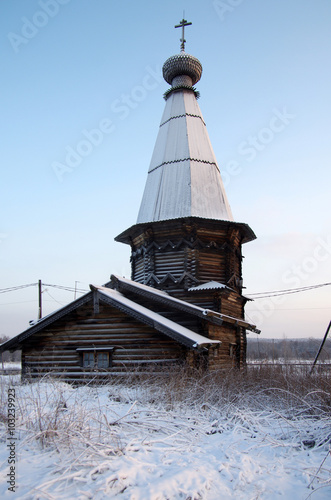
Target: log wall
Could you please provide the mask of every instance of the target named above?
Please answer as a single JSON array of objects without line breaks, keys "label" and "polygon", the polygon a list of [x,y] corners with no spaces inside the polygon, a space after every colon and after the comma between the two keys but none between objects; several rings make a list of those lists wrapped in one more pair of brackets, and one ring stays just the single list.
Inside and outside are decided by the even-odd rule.
[{"label": "log wall", "polygon": [[217,348],[209,348],[208,366],[211,371],[223,369],[238,368],[242,368],[245,362],[245,355],[243,341],[243,333],[241,328],[236,328],[226,325],[219,326],[213,325],[209,325],[209,338],[216,340],[221,340],[222,344]]},{"label": "log wall", "polygon": [[132,280],[152,286],[173,291],[184,290],[202,283],[206,283],[213,280],[224,284],[231,283],[232,287],[241,293],[242,281],[242,270],[241,239],[239,230],[229,223],[217,221],[207,224],[208,227],[203,227],[203,222],[199,225],[176,221],[166,221],[156,227],[146,226],[139,234],[132,238],[131,244],[132,248],[131,258],[132,268]]},{"label": "log wall", "polygon": [[[110,306],[104,306],[100,304],[99,313],[95,315],[92,303],[88,303],[65,317],[56,321],[51,325],[24,342],[22,353],[22,371],[24,376],[37,377],[44,373],[49,373],[55,376],[61,376],[65,379],[73,381],[104,377],[108,374],[112,375],[130,373],[144,368],[148,371],[153,364],[153,371],[163,370],[163,367],[175,362],[181,362],[185,359],[187,348],[163,334],[156,331],[151,327],[145,325]],[[81,354],[75,349],[84,347],[89,348],[113,347],[111,365],[107,370],[83,368],[81,364]]]}]

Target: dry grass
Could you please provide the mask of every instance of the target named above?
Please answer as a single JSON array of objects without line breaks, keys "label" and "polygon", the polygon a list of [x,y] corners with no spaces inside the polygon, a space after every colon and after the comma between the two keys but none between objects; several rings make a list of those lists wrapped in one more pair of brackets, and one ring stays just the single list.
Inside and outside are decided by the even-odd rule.
[{"label": "dry grass", "polygon": [[[232,371],[213,373],[203,373],[182,367],[167,373],[154,375],[152,370],[147,374],[136,373],[114,380],[105,379],[103,389],[107,388],[108,401],[127,403],[134,407],[136,403],[149,407],[153,411],[165,413],[170,412],[184,413],[193,411],[195,415],[211,420],[225,415],[231,420],[247,415],[271,415],[292,421],[300,419],[299,421],[326,420],[325,433],[317,439],[319,443],[330,440],[331,430],[327,430],[331,415],[330,374],[326,372],[310,376],[308,371],[298,371],[296,367],[288,367],[270,366],[250,367],[244,372]],[[82,386],[75,388],[63,382],[45,377],[37,382],[17,386],[17,400],[16,415],[18,428],[25,435],[25,439],[37,441],[44,447],[53,446],[58,449],[65,447],[72,449],[81,447],[81,442],[86,447],[94,447],[107,455],[121,453],[122,447],[120,435],[116,426],[111,424],[117,417],[108,417],[106,408],[101,405],[99,398],[100,385]],[[6,408],[7,394],[7,383],[2,383],[1,388],[1,409]],[[6,413],[2,411],[0,423],[4,432],[6,425]],[[136,410],[131,409],[129,413],[131,417]]]},{"label": "dry grass", "polygon": [[204,405],[215,405],[221,408],[230,404],[235,406],[255,409],[259,407],[280,412],[290,408],[292,412],[299,411],[306,411],[317,416],[330,415],[331,405],[331,373],[327,371],[309,376],[309,369],[299,369],[292,365],[281,366],[273,365],[257,366],[250,366],[244,371],[232,370],[209,373],[184,368],[172,369],[171,373],[155,374],[151,371],[148,375],[131,374],[129,378],[119,379],[110,385],[110,393],[115,398],[120,398],[119,394],[124,394],[124,400],[128,398],[125,390],[136,391],[136,399],[158,405],[164,405],[172,409],[179,406],[200,407]]}]

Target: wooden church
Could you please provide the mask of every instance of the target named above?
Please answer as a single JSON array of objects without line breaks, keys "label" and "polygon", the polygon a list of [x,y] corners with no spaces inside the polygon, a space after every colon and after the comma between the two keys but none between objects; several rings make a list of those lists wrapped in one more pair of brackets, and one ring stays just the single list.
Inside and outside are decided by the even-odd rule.
[{"label": "wooden church", "polygon": [[184,27],[189,24],[183,19],[180,24],[182,28],[181,52],[169,58],[163,65],[163,77],[170,87],[164,94],[166,103],[148,173],[147,181],[136,224],[118,235],[114,240],[131,246],[132,280],[113,275],[105,286],[90,286],[91,291],[68,305],[41,319],[30,328],[0,346],[0,351],[22,349],[22,376],[36,377],[48,373],[73,381],[128,373],[165,370],[178,363],[215,370],[243,367],[246,361],[246,330],[259,332],[256,327],[245,320],[244,307],[248,299],[243,296],[242,261],[242,244],[255,239],[255,234],[247,224],[234,221],[221,178],[220,172],[197,100],[199,94],[194,85],[201,79],[202,67],[198,59],[185,52]]}]

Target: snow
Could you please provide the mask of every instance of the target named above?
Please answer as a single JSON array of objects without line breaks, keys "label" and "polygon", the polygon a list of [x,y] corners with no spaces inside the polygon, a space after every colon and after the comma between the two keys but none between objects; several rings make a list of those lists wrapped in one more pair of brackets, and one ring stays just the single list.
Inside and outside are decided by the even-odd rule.
[{"label": "snow", "polygon": [[5,370],[20,370],[21,368],[21,362],[5,362],[0,365],[2,369],[2,365],[4,369]]},{"label": "snow", "polygon": [[137,289],[141,289],[141,290],[154,295],[164,297],[162,298],[167,297],[167,299],[171,299],[172,298],[166,291],[153,288],[149,286],[129,279],[115,274],[111,274],[111,279],[115,279],[120,282],[124,283],[132,287]]},{"label": "snow", "polygon": [[[7,384],[15,387],[17,419],[17,490],[14,494],[7,490],[6,482],[8,450],[6,446],[6,426],[1,423],[0,463],[0,497],[20,499],[96,499],[117,498],[128,500],[202,499],[206,500],[231,499],[269,499],[285,498],[322,500],[330,498],[331,490],[330,476],[331,458],[329,450],[330,432],[330,421],[324,418],[294,414],[290,407],[276,410],[258,402],[258,398],[241,402],[234,396],[225,400],[205,403],[203,393],[197,401],[175,398],[172,386],[168,391],[146,385],[107,385],[100,387],[83,386],[76,388],[61,382],[50,381],[21,385],[14,380],[2,377],[2,397],[6,396]],[[309,438],[307,447],[302,444],[305,438]]]},{"label": "snow", "polygon": [[194,291],[207,290],[211,290],[218,289],[227,288],[231,290],[232,289],[223,284],[215,281],[209,281],[211,282],[204,283],[204,284],[189,288],[188,291]]}]

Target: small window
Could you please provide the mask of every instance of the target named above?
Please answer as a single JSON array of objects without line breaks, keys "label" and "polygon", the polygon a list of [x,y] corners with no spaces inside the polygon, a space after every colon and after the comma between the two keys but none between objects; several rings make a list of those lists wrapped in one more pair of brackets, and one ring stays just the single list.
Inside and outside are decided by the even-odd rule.
[{"label": "small window", "polygon": [[108,346],[100,347],[80,347],[76,348],[77,353],[79,356],[79,362],[81,367],[87,369],[102,370],[106,370],[110,368],[112,359],[112,353],[114,349],[112,346]]},{"label": "small window", "polygon": [[109,366],[109,353],[105,352],[101,352],[97,354],[97,364],[98,368],[103,369],[107,369]]},{"label": "small window", "polygon": [[86,368],[93,368],[94,366],[94,353],[92,352],[84,352],[83,355],[83,367]]}]

